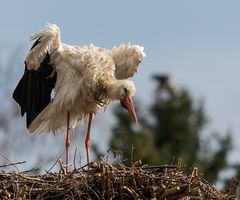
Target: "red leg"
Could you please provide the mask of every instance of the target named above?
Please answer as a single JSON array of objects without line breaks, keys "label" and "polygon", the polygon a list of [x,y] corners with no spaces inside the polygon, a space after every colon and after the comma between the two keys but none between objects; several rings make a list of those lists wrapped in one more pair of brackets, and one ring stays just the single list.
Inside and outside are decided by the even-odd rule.
[{"label": "red leg", "polygon": [[66,141],[65,145],[66,149],[66,161],[65,159],[66,165],[66,172],[67,170],[69,156],[69,148],[71,143],[69,129],[70,131],[69,125],[70,117],[70,113],[68,110],[67,115],[67,130]]},{"label": "red leg", "polygon": [[91,125],[93,114],[94,113],[90,113],[89,116],[88,122],[87,131],[85,142],[86,151],[87,155],[87,162],[89,165],[89,155],[90,141],[90,131]]}]

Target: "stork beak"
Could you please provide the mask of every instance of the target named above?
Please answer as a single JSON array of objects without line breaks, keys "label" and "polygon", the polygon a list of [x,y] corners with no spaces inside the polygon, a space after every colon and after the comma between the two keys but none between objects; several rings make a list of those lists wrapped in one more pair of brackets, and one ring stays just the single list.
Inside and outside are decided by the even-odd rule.
[{"label": "stork beak", "polygon": [[120,100],[122,106],[126,109],[127,109],[133,122],[135,123],[139,123],[138,122],[134,106],[133,102],[131,97],[127,97],[125,98]]}]

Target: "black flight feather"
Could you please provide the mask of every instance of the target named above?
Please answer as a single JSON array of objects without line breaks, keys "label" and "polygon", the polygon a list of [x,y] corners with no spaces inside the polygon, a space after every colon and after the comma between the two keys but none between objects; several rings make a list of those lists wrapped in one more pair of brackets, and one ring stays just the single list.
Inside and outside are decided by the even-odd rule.
[{"label": "black flight feather", "polygon": [[[48,104],[51,100],[51,93],[55,85],[56,81],[56,74],[53,69],[49,62],[50,62],[50,56],[47,52],[45,59],[42,62],[37,70],[27,70],[27,63],[25,63],[25,70],[23,76],[15,89],[13,95],[14,100],[20,105],[21,109],[21,115],[23,116],[25,112],[26,114],[27,128],[31,123],[40,113]],[[31,50],[37,45],[41,42],[39,38],[32,46]]]}]

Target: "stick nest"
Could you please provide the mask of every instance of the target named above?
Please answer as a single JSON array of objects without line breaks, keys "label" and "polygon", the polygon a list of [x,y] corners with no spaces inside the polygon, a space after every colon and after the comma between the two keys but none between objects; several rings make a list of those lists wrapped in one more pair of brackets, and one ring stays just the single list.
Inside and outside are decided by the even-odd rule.
[{"label": "stick nest", "polygon": [[233,180],[228,189],[224,192],[219,190],[213,185],[204,180],[196,167],[190,175],[184,175],[177,166],[143,166],[136,162],[132,167],[127,167],[122,164],[110,164],[104,161],[100,161],[96,163],[90,163],[89,169],[80,168],[64,174],[63,172],[56,173],[48,172],[43,175],[28,175],[28,173],[22,172],[0,173],[0,199],[15,199],[19,200],[28,199],[59,199],[57,200],[66,199],[140,199],[165,199],[169,200],[176,199],[184,200],[193,199],[228,199],[228,200],[238,198],[230,193],[233,193],[238,185],[239,184],[237,180]]}]

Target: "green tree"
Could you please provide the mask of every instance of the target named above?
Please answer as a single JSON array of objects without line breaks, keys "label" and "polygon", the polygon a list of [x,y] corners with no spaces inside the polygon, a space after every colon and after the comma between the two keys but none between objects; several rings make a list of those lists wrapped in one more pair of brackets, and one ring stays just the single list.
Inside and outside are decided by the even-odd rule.
[{"label": "green tree", "polygon": [[[122,155],[125,160],[126,164],[131,165],[132,159],[137,160],[141,160],[145,163],[158,164],[158,156],[156,153],[157,151],[154,139],[154,133],[145,125],[147,124],[144,118],[143,119],[140,115],[138,116],[139,124],[144,125],[140,127],[137,125],[133,125],[129,116],[127,112],[125,112],[120,106],[115,108],[115,114],[117,118],[118,123],[113,129],[113,135],[110,142],[110,149],[119,149]],[[136,106],[137,112],[139,110]]]},{"label": "green tree", "polygon": [[[121,150],[123,158],[129,166],[132,162],[132,157],[135,161],[141,159],[143,163],[152,165],[161,164],[171,164],[177,161],[178,157],[182,159],[182,163],[187,165],[186,170],[198,167],[209,181],[216,181],[220,171],[227,167],[227,162],[226,160],[227,154],[231,148],[231,141],[230,132],[223,137],[216,133],[213,138],[210,136],[204,140],[200,137],[208,122],[204,109],[203,101],[195,102],[188,90],[184,88],[176,89],[169,79],[166,81],[159,81],[159,85],[155,93],[155,97],[154,101],[148,110],[149,115],[142,115],[138,105],[136,109],[139,119],[139,126],[134,126],[131,122],[127,113],[121,108],[117,107],[114,112],[117,122],[113,130],[112,138],[110,140],[110,148]],[[214,141],[215,148],[211,148],[211,137]],[[134,145],[134,151],[131,150]]]}]

